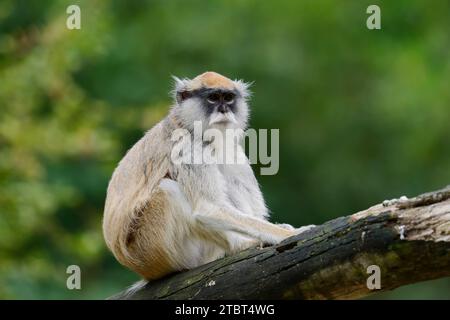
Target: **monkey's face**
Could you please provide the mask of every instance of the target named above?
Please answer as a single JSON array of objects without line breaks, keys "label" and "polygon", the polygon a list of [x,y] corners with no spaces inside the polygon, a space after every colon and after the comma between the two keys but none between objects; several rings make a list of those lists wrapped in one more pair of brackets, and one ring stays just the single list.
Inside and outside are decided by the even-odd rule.
[{"label": "monkey's face", "polygon": [[200,121],[204,130],[212,127],[220,129],[233,128],[245,129],[247,124],[249,110],[246,100],[249,95],[247,84],[240,80],[232,80],[214,72],[206,72],[193,79],[179,79],[175,77],[175,97],[176,103],[174,111],[179,122],[187,129],[192,130],[196,121]]},{"label": "monkey's face", "polygon": [[182,115],[183,121],[189,127],[196,121],[201,121],[204,128],[216,127],[219,128],[245,128],[248,115],[248,106],[239,91],[235,89],[213,88],[202,88],[191,91],[182,91],[178,93],[177,98],[179,106],[179,114]]}]

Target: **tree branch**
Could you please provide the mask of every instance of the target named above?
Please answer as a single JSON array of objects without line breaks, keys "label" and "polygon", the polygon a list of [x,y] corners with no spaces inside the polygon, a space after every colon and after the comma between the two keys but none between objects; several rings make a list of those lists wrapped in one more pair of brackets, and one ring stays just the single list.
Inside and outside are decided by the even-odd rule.
[{"label": "tree branch", "polygon": [[[363,297],[375,292],[390,290],[403,285],[450,276],[450,186],[444,189],[392,204],[380,204],[352,215],[335,219],[325,223],[301,234],[290,238],[275,246],[249,249],[188,271],[171,275],[116,295],[111,299],[350,299]],[[368,290],[366,283],[369,275],[366,268],[371,265],[378,265],[381,271],[381,290]]]}]

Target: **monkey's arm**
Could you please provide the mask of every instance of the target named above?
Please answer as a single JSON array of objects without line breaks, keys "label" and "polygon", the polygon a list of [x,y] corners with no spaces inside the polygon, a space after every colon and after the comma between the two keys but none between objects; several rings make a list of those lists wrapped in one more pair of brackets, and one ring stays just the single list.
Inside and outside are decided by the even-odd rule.
[{"label": "monkey's arm", "polygon": [[195,212],[195,219],[203,227],[220,234],[226,231],[233,231],[269,244],[273,244],[278,243],[284,239],[298,233],[296,230],[290,230],[256,217],[242,213],[232,208],[222,207],[209,203],[202,203]]}]

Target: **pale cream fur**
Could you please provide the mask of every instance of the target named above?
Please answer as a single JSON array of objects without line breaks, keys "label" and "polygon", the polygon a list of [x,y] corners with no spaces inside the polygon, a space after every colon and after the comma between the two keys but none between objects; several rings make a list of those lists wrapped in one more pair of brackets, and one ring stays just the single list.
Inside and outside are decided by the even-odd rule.
[{"label": "pale cream fur", "polygon": [[[267,221],[268,213],[262,194],[249,163],[228,165],[219,164],[205,165],[176,165],[169,159],[174,142],[170,139],[174,129],[183,128],[191,129],[193,119],[208,122],[198,100],[193,98],[180,103],[175,101],[174,106],[168,116],[145,134],[127,153],[114,172],[108,186],[103,225],[104,237],[107,245],[119,262],[149,280],[156,279],[175,271],[193,268],[224,256],[263,242],[273,244],[300,231],[290,226],[273,224]],[[238,91],[240,96],[235,114],[238,127],[245,128],[248,116],[247,96],[248,97],[247,85],[241,81],[233,81],[214,72],[207,72],[191,80],[176,78],[175,94],[184,90],[193,90],[201,88],[222,88]],[[240,146],[239,151],[245,156],[244,152]]]}]

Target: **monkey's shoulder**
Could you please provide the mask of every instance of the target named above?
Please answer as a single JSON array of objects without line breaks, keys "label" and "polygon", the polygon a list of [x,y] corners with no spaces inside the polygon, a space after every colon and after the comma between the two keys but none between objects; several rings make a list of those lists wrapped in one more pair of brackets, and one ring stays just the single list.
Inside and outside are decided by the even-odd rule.
[{"label": "monkey's shoulder", "polygon": [[145,133],[145,135],[130,148],[115,169],[109,184],[108,193],[116,191],[116,192],[125,193],[125,190],[132,192],[145,186],[147,190],[152,190],[167,173],[169,165],[169,161],[167,156],[171,149],[166,142],[168,135],[164,127],[164,122],[162,121]]}]

